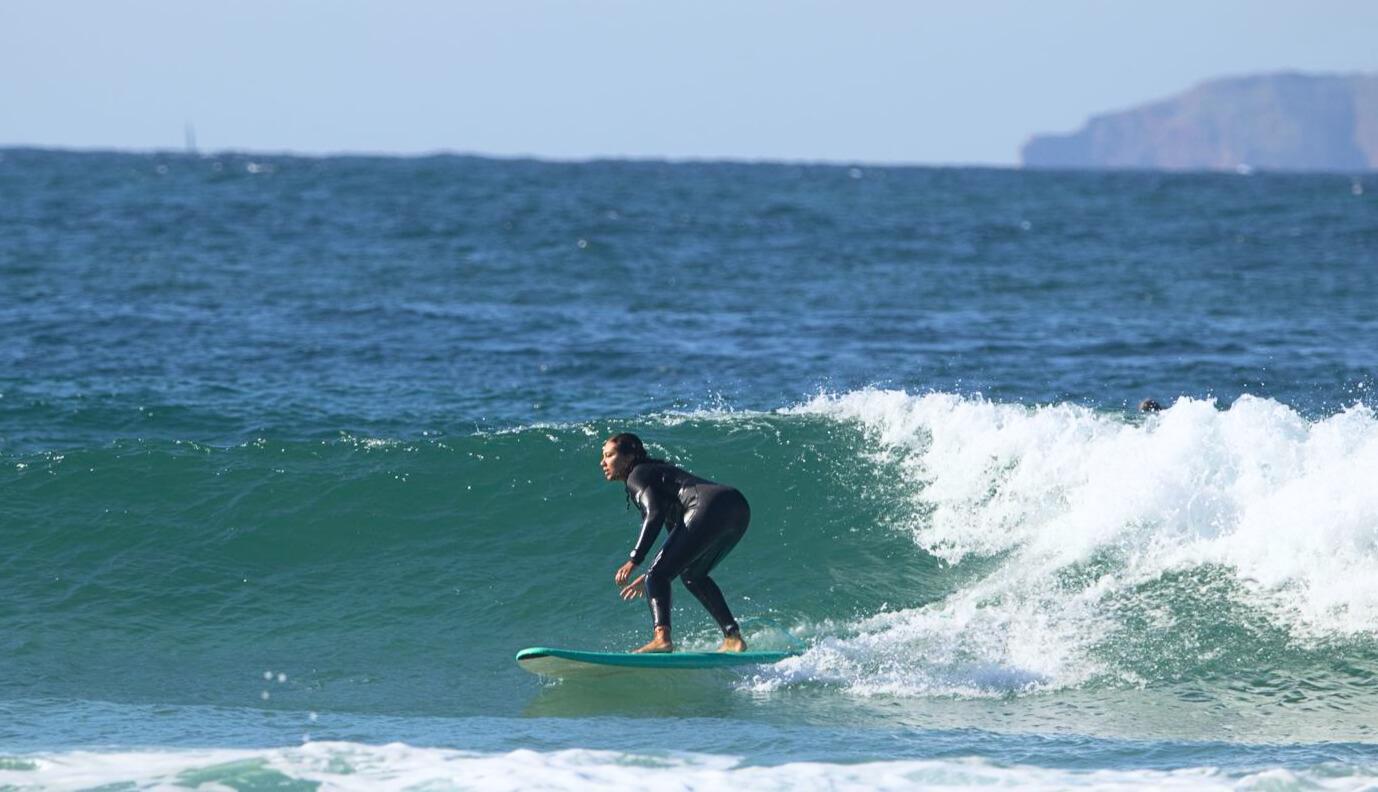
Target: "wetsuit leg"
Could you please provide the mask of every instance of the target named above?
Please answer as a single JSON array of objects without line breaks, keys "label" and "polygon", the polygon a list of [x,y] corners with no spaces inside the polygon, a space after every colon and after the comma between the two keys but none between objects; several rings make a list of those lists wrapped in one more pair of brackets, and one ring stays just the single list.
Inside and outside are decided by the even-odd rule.
[{"label": "wetsuit leg", "polygon": [[656,627],[670,627],[670,581],[682,575],[686,585],[726,631],[735,624],[720,591],[707,574],[742,537],[749,521],[749,508],[742,494],[728,488],[722,488],[713,492],[701,492],[699,505],[686,517],[684,526],[669,535],[647,572],[645,582],[647,597]]},{"label": "wetsuit leg", "polygon": [[681,579],[685,586],[701,603],[718,624],[725,636],[739,632],[739,627],[727,605],[720,589],[708,574],[737,544],[746,531],[750,514],[745,499],[740,497],[740,506],[722,516],[720,529],[716,533],[716,538],[695,561],[691,562],[682,574]]},{"label": "wetsuit leg", "polygon": [[687,526],[670,532],[645,574],[645,591],[652,614],[654,626],[667,628],[671,627],[671,600],[670,583],[693,558],[697,543],[691,540]]}]

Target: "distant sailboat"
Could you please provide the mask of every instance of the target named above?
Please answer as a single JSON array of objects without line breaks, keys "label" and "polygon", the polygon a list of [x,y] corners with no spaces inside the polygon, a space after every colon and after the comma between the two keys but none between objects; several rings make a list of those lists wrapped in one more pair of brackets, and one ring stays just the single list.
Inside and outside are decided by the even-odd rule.
[{"label": "distant sailboat", "polygon": [[185,126],[185,149],[188,154],[198,154],[196,140],[195,126],[189,122]]}]

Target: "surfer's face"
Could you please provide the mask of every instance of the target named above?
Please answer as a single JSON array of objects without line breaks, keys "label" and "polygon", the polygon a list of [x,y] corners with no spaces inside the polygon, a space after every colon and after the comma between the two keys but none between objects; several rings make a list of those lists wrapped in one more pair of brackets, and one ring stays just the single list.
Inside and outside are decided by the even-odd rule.
[{"label": "surfer's face", "polygon": [[621,480],[626,478],[628,465],[630,461],[630,455],[619,454],[616,444],[609,442],[604,445],[602,450],[601,467],[607,480]]}]

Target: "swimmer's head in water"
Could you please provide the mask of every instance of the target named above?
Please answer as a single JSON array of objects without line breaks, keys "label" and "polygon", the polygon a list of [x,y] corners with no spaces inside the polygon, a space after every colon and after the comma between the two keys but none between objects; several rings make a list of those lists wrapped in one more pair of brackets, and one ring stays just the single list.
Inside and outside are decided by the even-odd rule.
[{"label": "swimmer's head in water", "polygon": [[1154,413],[1163,410],[1162,404],[1152,399],[1144,399],[1139,406],[1139,410],[1146,413]]},{"label": "swimmer's head in water", "polygon": [[602,450],[601,467],[607,480],[625,480],[633,467],[649,458],[644,445],[639,437],[631,433],[619,433],[609,438],[604,444]]}]

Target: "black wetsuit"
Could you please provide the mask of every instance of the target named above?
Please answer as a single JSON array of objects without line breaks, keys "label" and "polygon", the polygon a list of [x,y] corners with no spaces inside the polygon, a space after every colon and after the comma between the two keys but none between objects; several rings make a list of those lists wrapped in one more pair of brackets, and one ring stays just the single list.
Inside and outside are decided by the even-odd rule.
[{"label": "black wetsuit", "polygon": [[700,478],[668,463],[653,460],[640,463],[633,468],[626,481],[628,494],[642,512],[643,520],[636,544],[629,557],[637,565],[645,558],[663,525],[668,529],[668,536],[646,572],[645,587],[655,626],[669,628],[670,624],[670,581],[679,576],[686,587],[706,608],[726,634],[738,632],[738,626],[726,604],[720,590],[708,574],[737,543],[748,528],[750,509],[745,497],[736,489]]}]

